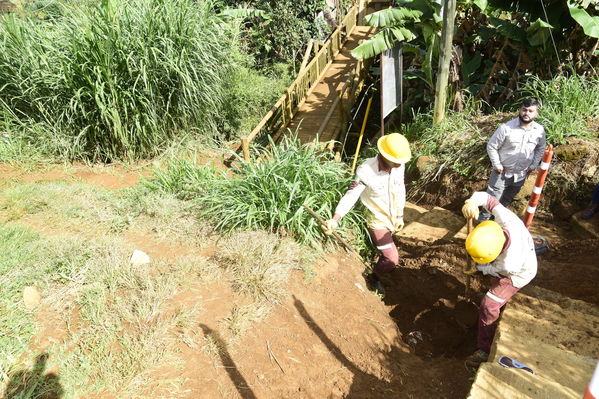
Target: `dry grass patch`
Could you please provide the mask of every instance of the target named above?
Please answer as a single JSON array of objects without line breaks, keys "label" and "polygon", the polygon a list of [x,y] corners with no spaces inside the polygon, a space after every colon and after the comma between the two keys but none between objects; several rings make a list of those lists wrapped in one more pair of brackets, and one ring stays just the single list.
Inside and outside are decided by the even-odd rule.
[{"label": "dry grass patch", "polygon": [[[89,393],[106,392],[121,397],[132,397],[148,389],[152,369],[165,364],[172,366],[183,362],[177,356],[177,342],[184,338],[176,332],[189,326],[201,311],[202,303],[175,309],[166,305],[170,299],[194,282],[218,277],[218,269],[203,257],[185,257],[174,263],[155,263],[143,266],[132,266],[129,261],[132,249],[121,247],[118,241],[106,240],[91,243],[78,239],[59,237],[45,239],[20,227],[8,226],[0,229],[0,262],[3,285],[8,290],[1,297],[3,306],[0,315],[4,326],[9,326],[10,337],[0,336],[0,351],[3,355],[0,365],[0,393],[18,378],[19,369],[28,370],[38,353],[26,353],[28,344],[35,331],[33,314],[22,309],[19,292],[25,286],[33,284],[41,288],[44,303],[50,306],[53,311],[63,315],[68,330],[66,339],[50,348],[47,354],[48,368],[56,367],[65,397],[86,397]],[[38,391],[16,386],[20,396],[24,399],[39,397]],[[77,313],[79,320],[74,323],[70,317]]]},{"label": "dry grass patch", "polygon": [[154,235],[159,239],[183,244],[200,245],[203,237],[207,234],[207,227],[199,222],[192,214],[191,206],[188,202],[180,200],[171,194],[152,192],[141,185],[116,191],[98,188],[92,185],[56,181],[33,184],[15,184],[3,191],[0,201],[0,218],[9,221],[17,220],[26,215],[38,214],[51,221],[53,225],[93,231],[99,230],[110,233],[117,233],[132,229]]},{"label": "dry grass patch", "polygon": [[241,337],[251,328],[254,323],[258,323],[264,321],[274,308],[271,304],[263,302],[254,302],[247,305],[235,305],[231,312],[231,315],[224,320],[224,324],[226,324],[230,342],[234,342]]},{"label": "dry grass patch", "polygon": [[231,284],[234,290],[240,293],[251,296],[254,300],[261,301],[265,300],[271,303],[278,303],[285,294],[284,286],[292,269],[301,269],[303,261],[302,248],[299,244],[290,239],[282,239],[277,235],[261,231],[238,233],[220,242],[216,260],[231,273]]},{"label": "dry grass patch", "polygon": [[69,285],[69,296],[76,299],[68,305],[78,307],[82,323],[63,345],[56,349],[60,356],[61,378],[69,382],[70,391],[77,395],[87,392],[107,391],[126,396],[132,395],[148,385],[150,368],[164,364],[175,365],[182,360],[176,357],[176,340],[182,338],[175,333],[189,323],[201,309],[201,304],[174,312],[165,310],[167,302],[198,276],[207,264],[206,258],[186,258],[175,264],[157,264],[150,266],[134,266],[129,263],[130,251],[120,249],[112,244],[103,247],[103,254],[87,267],[82,280]]}]

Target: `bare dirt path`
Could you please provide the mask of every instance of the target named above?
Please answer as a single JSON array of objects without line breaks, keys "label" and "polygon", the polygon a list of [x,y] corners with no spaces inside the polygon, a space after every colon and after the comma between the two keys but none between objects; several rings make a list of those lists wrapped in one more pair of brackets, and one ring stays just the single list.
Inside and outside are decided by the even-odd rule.
[{"label": "bare dirt path", "polygon": [[[188,333],[193,339],[178,343],[177,364],[146,365],[155,385],[146,388],[150,396],[180,398],[275,398],[379,398],[464,398],[469,391],[472,374],[463,365],[464,358],[474,350],[476,307],[463,299],[464,281],[461,269],[464,258],[463,246],[459,242],[449,240],[418,246],[400,243],[402,265],[385,280],[388,295],[383,302],[367,289],[361,264],[342,252],[318,260],[313,266],[314,273],[311,277],[299,270],[294,272],[287,288],[288,294],[283,301],[264,322],[257,323],[235,343],[226,340],[226,321],[235,305],[247,304],[249,300],[232,291],[227,273],[221,280],[207,285],[196,280],[168,301],[168,309],[185,309],[201,301],[203,310],[193,320]],[[599,305],[597,290],[599,249],[598,240],[578,240],[568,225],[538,218],[532,232],[541,233],[550,239],[551,252],[540,258],[539,273],[533,284]],[[0,173],[1,178],[35,182],[59,179],[77,182],[88,182],[108,188],[118,188],[134,184],[145,172],[118,169],[92,170],[73,168],[29,172],[1,164]],[[124,245],[146,248],[154,259],[172,260],[186,253],[212,257],[217,249],[211,244],[201,245],[171,244],[155,236],[130,232],[122,235]],[[51,344],[63,340],[65,326],[60,316],[43,307],[38,310],[37,319],[41,328],[32,345],[31,350],[47,350]],[[205,337],[209,337],[223,349],[216,354],[207,353],[205,346]],[[477,276],[472,284],[479,298],[484,291],[485,280]],[[79,320],[74,310],[70,317],[70,331],[76,331]],[[43,219],[30,226],[46,235]],[[170,331],[174,340],[181,336],[180,331]],[[99,394],[95,398],[109,398],[114,396]]]}]

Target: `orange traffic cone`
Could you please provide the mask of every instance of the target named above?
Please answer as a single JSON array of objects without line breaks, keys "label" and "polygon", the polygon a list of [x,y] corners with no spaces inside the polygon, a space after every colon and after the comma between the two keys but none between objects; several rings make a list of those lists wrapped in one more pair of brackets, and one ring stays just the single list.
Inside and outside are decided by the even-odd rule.
[{"label": "orange traffic cone", "polygon": [[599,399],[599,363],[598,363],[595,369],[594,373],[588,386],[584,394],[583,399]]}]

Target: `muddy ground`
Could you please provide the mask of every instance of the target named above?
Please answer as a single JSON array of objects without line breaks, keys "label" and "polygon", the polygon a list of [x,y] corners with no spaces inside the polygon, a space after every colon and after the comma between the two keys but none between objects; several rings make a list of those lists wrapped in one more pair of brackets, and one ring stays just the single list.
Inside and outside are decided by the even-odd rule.
[{"label": "muddy ground", "polygon": [[[180,342],[178,357],[183,360],[183,367],[147,364],[155,384],[146,388],[146,397],[199,398],[418,398],[465,398],[474,374],[463,365],[465,357],[475,350],[477,303],[485,292],[486,280],[480,276],[473,277],[471,298],[465,298],[465,279],[461,271],[465,258],[463,243],[454,239],[428,244],[400,243],[401,265],[384,280],[388,296],[382,301],[368,290],[363,276],[364,266],[345,252],[324,256],[314,264],[315,275],[309,279],[300,271],[294,273],[287,289],[289,295],[264,322],[256,324],[239,342],[230,345],[222,336],[222,321],[229,315],[234,304],[241,300],[226,281],[206,286],[194,283],[170,301],[169,307],[186,307],[198,300],[204,303],[204,310],[195,323],[194,333],[199,337],[210,335],[220,342],[223,348],[218,357],[209,356],[199,347]],[[533,231],[551,232],[550,252],[539,258],[539,274],[532,284],[599,305],[599,240],[580,240],[567,223],[549,218],[535,219]],[[94,184],[114,189],[134,184],[145,173],[116,169],[105,170],[72,168],[67,171],[25,172],[3,165],[0,172],[5,179],[28,181],[63,179]],[[61,339],[63,326],[60,316],[41,312],[38,319],[43,328],[33,341],[32,349],[47,350],[51,343]],[[183,249],[170,250],[168,244],[152,236],[131,237],[127,239],[155,258],[174,256]],[[76,330],[76,311],[70,320]],[[207,244],[205,253],[208,257],[213,247]],[[98,394],[95,398],[112,398],[107,394]],[[54,370],[59,379],[61,370]],[[171,384],[175,379],[184,383]]]}]

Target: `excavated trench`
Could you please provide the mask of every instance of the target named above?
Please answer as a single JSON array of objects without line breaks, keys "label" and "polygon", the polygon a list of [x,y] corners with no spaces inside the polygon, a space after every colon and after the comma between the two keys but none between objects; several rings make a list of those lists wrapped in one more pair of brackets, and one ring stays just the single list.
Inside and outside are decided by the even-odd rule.
[{"label": "excavated trench", "polygon": [[386,288],[385,304],[394,308],[389,312],[402,334],[404,342],[409,345],[413,353],[425,359],[438,358],[463,358],[476,350],[476,335],[479,294],[481,286],[479,278],[473,278],[471,285],[470,301],[465,296],[465,280],[461,272],[461,262],[464,261],[463,250],[456,242],[442,240],[434,244],[418,246],[400,243],[401,266],[383,280]]},{"label": "excavated trench", "polygon": [[[414,354],[424,359],[447,358],[464,358],[476,350],[476,341],[478,306],[489,284],[488,278],[478,274],[472,277],[469,299],[465,298],[465,277],[461,271],[466,259],[462,239],[440,239],[434,243],[402,241],[398,243],[401,258],[399,267],[383,279],[386,290],[385,304],[393,307],[389,314],[395,321],[404,341],[408,344]],[[599,280],[599,240],[579,238],[567,222],[537,219],[537,228],[551,229],[553,233],[549,242],[550,252],[538,257],[539,267],[537,276],[530,284],[594,304],[599,304],[599,293],[596,288]]]}]

